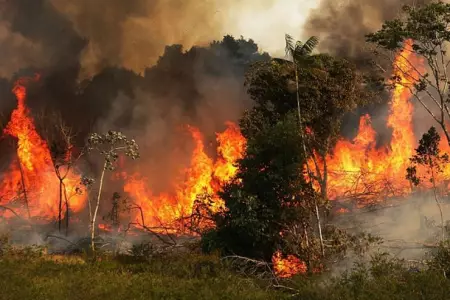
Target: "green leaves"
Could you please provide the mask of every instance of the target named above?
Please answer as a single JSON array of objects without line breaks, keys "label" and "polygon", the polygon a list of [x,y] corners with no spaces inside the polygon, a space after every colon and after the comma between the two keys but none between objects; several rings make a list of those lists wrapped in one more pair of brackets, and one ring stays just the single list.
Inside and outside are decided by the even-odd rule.
[{"label": "green leaves", "polygon": [[[301,141],[295,114],[289,114],[273,125],[265,123],[255,135],[249,137],[246,156],[238,163],[239,171],[234,182],[227,184],[219,195],[225,201],[226,211],[215,215],[216,225],[216,230],[214,234],[208,233],[205,243],[211,248],[214,244],[224,252],[270,261],[274,252],[279,249],[286,249],[285,241],[280,234],[293,224],[310,218],[309,208],[315,193],[305,181],[303,175],[304,158],[301,149]],[[211,242],[213,237],[221,241]]]},{"label": "green leaves", "polygon": [[411,6],[403,6],[404,16],[400,18],[385,22],[380,30],[366,36],[367,41],[375,44],[387,50],[398,50],[402,48],[404,43],[407,39],[411,39],[415,41],[414,50],[416,53],[429,56],[437,54],[437,47],[442,45],[450,40],[450,4],[440,2],[434,2],[424,6],[415,7]]}]

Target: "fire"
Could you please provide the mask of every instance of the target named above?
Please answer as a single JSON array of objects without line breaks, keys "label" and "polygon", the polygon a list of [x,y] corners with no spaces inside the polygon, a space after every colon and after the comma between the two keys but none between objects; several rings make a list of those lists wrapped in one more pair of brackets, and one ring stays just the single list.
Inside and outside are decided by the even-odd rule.
[{"label": "fire", "polygon": [[[410,100],[411,94],[407,86],[412,86],[418,78],[417,71],[422,71],[422,62],[412,54],[412,43],[408,41],[405,45],[405,49],[396,56],[394,72],[400,83],[395,84],[390,104],[390,111],[387,122],[388,127],[392,129],[392,136],[389,147],[376,148],[376,133],[371,124],[370,115],[361,116],[358,135],[351,141],[341,139],[337,144],[332,154],[326,158],[328,170],[328,195],[330,199],[344,198],[348,195],[357,196],[363,203],[394,196],[404,195],[410,192],[410,183],[405,179],[406,169],[410,163],[410,158],[413,154],[417,141],[413,131],[413,106]],[[408,61],[415,65],[415,70],[409,66]]]},{"label": "fire", "polygon": [[[227,127],[225,131],[217,134],[217,158],[215,162],[206,152],[202,134],[197,128],[190,126],[186,127],[194,142],[194,149],[191,158],[190,166],[182,172],[182,176],[186,179],[174,185],[175,192],[155,195],[148,186],[146,178],[138,173],[129,176],[125,174],[121,175],[125,180],[124,190],[139,208],[134,216],[134,222],[148,227],[157,228],[162,226],[181,228],[173,224],[184,217],[191,215],[195,209],[196,200],[203,200],[198,196],[207,195],[211,197],[210,207],[214,211],[219,210],[223,204],[221,200],[216,195],[223,185],[233,178],[238,170],[235,164],[238,159],[242,158],[245,150],[246,140],[241,134],[237,125],[231,122],[226,122]],[[185,225],[181,221],[181,226]]]},{"label": "fire", "polygon": [[[414,135],[412,118],[414,109],[410,100],[412,96],[408,87],[413,85],[418,79],[418,72],[423,73],[423,62],[412,54],[412,42],[408,41],[405,45],[405,49],[397,55],[395,63],[394,74],[398,80],[392,93],[390,104],[390,110],[387,122],[388,127],[392,130],[392,137],[389,145],[381,148],[376,148],[376,133],[371,124],[370,115],[365,115],[360,118],[359,129],[356,137],[351,141],[340,139],[331,155],[325,158],[328,169],[327,192],[331,200],[349,197],[359,200],[360,205],[376,202],[390,197],[408,195],[411,191],[411,184],[406,178],[406,169],[410,164],[410,159],[414,154],[418,139]],[[278,252],[273,259],[274,267],[280,277],[290,277],[295,274],[304,271],[302,262],[293,257],[283,258]],[[450,148],[444,137],[440,143],[441,150],[449,152]],[[444,166],[443,178],[450,178],[450,166]],[[349,209],[339,208],[336,213],[346,213]],[[314,162],[310,161],[309,165],[314,167]]]},{"label": "fire", "polygon": [[273,268],[276,276],[280,278],[288,278],[293,276],[297,274],[306,273],[307,269],[305,262],[302,261],[296,257],[292,255],[288,255],[286,258],[282,258],[281,252],[277,251],[272,258]]},{"label": "fire", "polygon": [[[3,174],[2,181],[0,188],[0,193],[2,204],[16,211],[25,208],[30,217],[39,217],[48,220],[54,218],[58,215],[59,205],[59,180],[56,176],[52,159],[49,149],[46,143],[37,132],[33,120],[25,103],[27,92],[25,85],[30,79],[22,78],[16,82],[12,91],[15,95],[17,100],[17,107],[12,113],[11,118],[3,133],[16,139],[17,143],[17,160],[12,162],[9,167],[9,171]],[[80,177],[70,171],[64,181],[70,209],[74,212],[80,211],[84,206],[86,198],[84,195],[79,195],[76,190]],[[12,214],[5,212],[4,216],[8,216]],[[32,80],[38,80],[38,77]]]},{"label": "fire", "polygon": [[217,134],[217,138],[218,146],[217,150],[219,157],[215,165],[214,170],[214,175],[221,184],[225,183],[235,176],[237,169],[235,163],[237,160],[242,158],[245,148],[246,144],[246,140],[241,134],[239,129],[237,125],[231,122],[227,122],[226,124],[228,127],[223,133]]}]

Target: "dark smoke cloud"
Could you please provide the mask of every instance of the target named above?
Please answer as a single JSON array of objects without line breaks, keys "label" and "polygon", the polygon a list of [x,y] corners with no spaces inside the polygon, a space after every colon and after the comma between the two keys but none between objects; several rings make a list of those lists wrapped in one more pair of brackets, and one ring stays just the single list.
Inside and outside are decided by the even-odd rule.
[{"label": "dark smoke cloud", "polygon": [[[0,96],[3,102],[0,108],[5,115],[4,124],[16,103],[10,92],[14,80],[19,76],[33,76],[36,72],[41,74],[40,81],[29,85],[27,103],[39,124],[41,113],[59,112],[67,124],[77,132],[77,145],[82,146],[89,131],[104,132],[108,130],[119,130],[136,139],[141,146],[142,158],[138,163],[143,174],[148,177],[154,190],[170,190],[168,185],[189,162],[193,146],[191,138],[183,126],[189,124],[198,127],[205,136],[205,145],[208,151],[214,148],[215,132],[224,129],[224,121],[236,121],[249,103],[243,84],[245,71],[251,62],[269,57],[258,53],[258,46],[252,41],[227,37],[211,44],[205,37],[210,36],[215,27],[207,25],[215,18],[211,14],[212,4],[199,4],[193,1],[112,1],[19,0],[2,2],[0,6],[8,36],[21,41],[7,51],[16,51],[18,66],[6,62],[3,74],[7,78],[0,82]],[[173,41],[184,42],[184,47],[179,44],[171,45]],[[202,40],[199,46],[188,46]],[[188,24],[184,32],[181,27]],[[37,45],[36,49],[26,45]]]},{"label": "dark smoke cloud", "polygon": [[[422,5],[431,2],[430,0],[363,0],[365,1],[353,0],[340,1],[332,0],[322,0],[320,4],[316,9],[312,10],[304,26],[304,34],[307,36],[317,36],[321,40],[318,49],[323,52],[327,52],[353,61],[360,69],[372,73],[375,71],[371,61],[376,58],[373,55],[372,48],[365,41],[365,35],[369,33],[377,31],[386,20],[389,20],[400,16],[402,6],[407,5]],[[386,94],[384,105],[373,105],[369,107],[358,109],[357,113],[347,116],[343,126],[343,134],[349,137],[353,137],[357,132],[359,117],[362,114],[369,113],[372,117],[373,124],[379,135],[378,145],[388,143],[391,136],[391,129],[387,128],[386,118],[388,113],[387,103],[390,95]],[[389,70],[390,66],[378,61],[382,65],[384,69]],[[389,71],[385,75],[390,76]]]},{"label": "dark smoke cloud", "polygon": [[[47,67],[51,66],[61,69],[77,64],[79,59],[79,54],[86,44],[85,40],[76,33],[70,21],[60,14],[51,4],[44,0],[29,1],[27,0],[15,0],[13,1],[4,1],[2,6],[1,15],[2,20],[8,23],[12,33],[25,38],[27,42],[39,45],[38,53],[45,62],[32,62],[25,67]],[[22,60],[21,52],[15,54]]]},{"label": "dark smoke cloud", "polygon": [[333,0],[322,0],[318,8],[312,10],[304,26],[304,32],[306,36],[314,35],[320,37],[320,42],[319,49],[340,56],[360,60],[364,60],[368,54],[367,47],[365,43],[365,35],[380,29],[383,22],[398,17],[403,5],[421,5],[432,1],[428,0],[366,0],[362,1],[354,0],[339,1]]},{"label": "dark smoke cloud", "polygon": [[51,4],[74,24],[74,28],[80,35],[89,39],[89,45],[84,49],[82,59],[83,72],[80,76],[85,77],[91,75],[106,66],[121,66],[141,72],[147,66],[154,64],[166,45],[176,43],[190,47],[194,45],[207,44],[214,37],[218,37],[217,33],[220,27],[220,17],[214,12],[218,10],[215,1],[145,0],[98,0],[94,1],[86,0],[71,1],[67,0],[50,0]]}]

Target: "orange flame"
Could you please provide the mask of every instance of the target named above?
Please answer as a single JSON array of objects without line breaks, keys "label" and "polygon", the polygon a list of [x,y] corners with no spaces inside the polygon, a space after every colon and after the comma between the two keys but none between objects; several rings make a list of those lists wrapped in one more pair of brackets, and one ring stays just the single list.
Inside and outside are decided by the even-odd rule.
[{"label": "orange flame", "polygon": [[412,43],[408,40],[403,51],[398,54],[396,58],[394,72],[399,81],[394,88],[390,104],[390,113],[386,124],[392,129],[392,137],[389,146],[379,149],[375,148],[376,140],[376,133],[371,125],[370,115],[361,116],[358,134],[352,141],[339,140],[332,154],[326,158],[328,170],[328,195],[330,199],[344,198],[348,195],[358,196],[364,201],[373,201],[387,197],[404,195],[410,192],[410,183],[405,179],[406,169],[410,163],[410,158],[413,154],[417,139],[413,131],[413,106],[410,101],[411,95],[409,88],[418,78],[418,71],[422,73],[422,62],[412,54]]},{"label": "orange flame", "polygon": [[289,255],[285,258],[282,257],[281,252],[277,251],[272,258],[273,268],[276,276],[280,278],[288,278],[293,276],[297,274],[306,273],[307,269],[305,262],[302,261],[293,255]]},{"label": "orange flame", "polygon": [[218,211],[223,205],[222,200],[216,196],[222,185],[228,182],[235,176],[237,169],[235,162],[242,157],[245,150],[246,140],[241,134],[237,125],[231,122],[226,122],[227,128],[224,132],[217,134],[217,153],[218,157],[215,163],[206,153],[202,133],[196,128],[189,126],[187,128],[193,139],[195,146],[191,158],[190,166],[183,173],[185,180],[180,184],[175,185],[175,194],[166,193],[154,195],[148,186],[147,179],[138,173],[131,176],[122,173],[122,176],[125,180],[124,192],[126,192],[140,208],[134,217],[136,223],[140,224],[144,223],[146,227],[174,226],[180,229],[174,222],[193,213],[198,197],[205,194],[212,196],[211,210]]},{"label": "orange flame", "polygon": [[[47,220],[53,218],[58,214],[59,200],[59,181],[56,176],[50,152],[46,143],[39,135],[36,130],[33,120],[25,103],[27,92],[25,84],[32,79],[21,78],[15,84],[13,90],[17,100],[17,107],[12,113],[11,118],[4,131],[4,133],[17,139],[17,155],[18,161],[11,163],[9,171],[3,174],[2,182],[0,186],[0,193],[3,203],[9,206],[14,206],[14,209],[23,209],[27,201],[29,212],[31,217],[40,217]],[[70,209],[75,212],[80,211],[84,206],[86,199],[86,195],[79,195],[75,192],[80,177],[70,171],[64,182],[68,196],[70,199]],[[11,216],[10,213],[5,212],[4,216]],[[38,76],[33,80],[39,80]],[[19,204],[17,208],[15,204]]]}]

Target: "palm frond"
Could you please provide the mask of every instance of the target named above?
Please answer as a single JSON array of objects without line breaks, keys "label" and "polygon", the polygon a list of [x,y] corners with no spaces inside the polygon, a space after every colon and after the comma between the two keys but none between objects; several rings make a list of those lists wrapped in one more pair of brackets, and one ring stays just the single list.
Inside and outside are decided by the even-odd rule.
[{"label": "palm frond", "polygon": [[305,43],[297,42],[295,50],[298,54],[303,55],[303,56],[310,55],[314,49],[315,49],[319,42],[319,41],[318,37],[314,36],[311,36]]},{"label": "palm frond", "polygon": [[295,45],[294,40],[292,36],[288,34],[285,34],[285,48],[286,56],[289,57],[289,58],[294,56],[295,49]]}]

